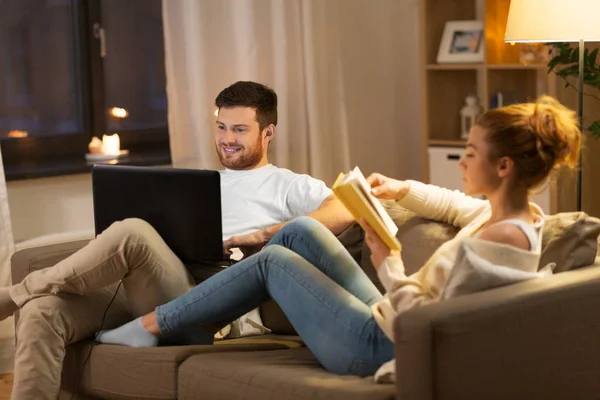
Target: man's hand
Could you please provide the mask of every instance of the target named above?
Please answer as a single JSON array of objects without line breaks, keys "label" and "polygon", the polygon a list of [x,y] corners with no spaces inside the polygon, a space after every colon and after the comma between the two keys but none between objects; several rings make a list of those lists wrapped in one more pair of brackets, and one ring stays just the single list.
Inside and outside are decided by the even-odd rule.
[{"label": "man's hand", "polygon": [[387,246],[380,238],[377,234],[369,225],[364,218],[360,220],[364,226],[365,232],[365,242],[371,251],[370,259],[375,269],[378,270],[386,258],[391,255],[398,255],[393,253]]},{"label": "man's hand", "polygon": [[408,193],[409,185],[407,182],[393,179],[377,173],[373,173],[367,179],[367,181],[370,185],[372,189],[371,192],[376,198],[387,200],[400,200]]},{"label": "man's hand", "polygon": [[259,251],[266,245],[267,241],[263,231],[258,231],[251,234],[239,236],[234,236],[223,242],[223,249],[225,255],[231,255],[231,248],[239,248],[242,252],[244,254],[244,258],[246,258],[253,254],[257,253]]}]

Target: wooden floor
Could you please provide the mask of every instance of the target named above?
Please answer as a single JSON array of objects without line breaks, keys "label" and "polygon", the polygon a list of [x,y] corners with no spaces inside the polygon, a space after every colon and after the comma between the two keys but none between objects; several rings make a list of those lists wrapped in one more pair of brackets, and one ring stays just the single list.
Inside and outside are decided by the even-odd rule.
[{"label": "wooden floor", "polygon": [[4,375],[0,375],[0,400],[10,400],[11,390],[12,390],[13,376],[12,374],[8,374]]}]

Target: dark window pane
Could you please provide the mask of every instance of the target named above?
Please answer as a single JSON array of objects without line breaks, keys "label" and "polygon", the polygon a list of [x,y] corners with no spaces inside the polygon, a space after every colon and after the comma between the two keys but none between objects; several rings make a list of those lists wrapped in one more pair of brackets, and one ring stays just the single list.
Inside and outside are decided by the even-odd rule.
[{"label": "dark window pane", "polygon": [[73,5],[71,0],[0,0],[0,139],[25,136],[33,137],[65,135],[83,132],[80,91],[78,86],[79,78],[76,57],[76,38]]},{"label": "dark window pane", "polygon": [[102,19],[106,37],[106,56],[103,61],[104,67],[105,97],[108,131],[113,132],[167,127],[167,104],[161,0],[101,0]]}]

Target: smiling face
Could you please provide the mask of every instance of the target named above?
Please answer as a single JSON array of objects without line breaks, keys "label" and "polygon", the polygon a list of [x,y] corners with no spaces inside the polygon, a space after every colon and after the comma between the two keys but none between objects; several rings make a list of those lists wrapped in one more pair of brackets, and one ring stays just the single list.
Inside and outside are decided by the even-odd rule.
[{"label": "smiling face", "polygon": [[270,125],[261,131],[256,120],[256,112],[252,107],[223,107],[219,109],[218,117],[216,123],[215,139],[216,149],[222,165],[227,168],[235,170],[245,170],[259,168],[268,164],[267,155],[268,144],[274,133],[274,126]]},{"label": "smiling face", "polygon": [[497,189],[502,181],[498,171],[498,163],[490,161],[488,144],[485,142],[486,131],[482,128],[478,126],[472,126],[467,144],[466,155],[460,160],[459,165],[463,175],[464,193],[471,195],[487,195]]}]

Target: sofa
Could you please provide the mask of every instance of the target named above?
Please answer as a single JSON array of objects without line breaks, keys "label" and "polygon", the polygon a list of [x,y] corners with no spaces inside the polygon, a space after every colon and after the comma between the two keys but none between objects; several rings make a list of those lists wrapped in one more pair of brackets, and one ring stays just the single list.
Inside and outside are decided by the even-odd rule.
[{"label": "sofa", "polygon": [[[547,216],[541,266],[556,262],[555,275],[464,296],[414,309],[400,315],[395,322],[397,382],[393,384],[374,384],[371,377],[340,376],[325,371],[301,340],[276,304],[270,301],[260,306],[263,323],[273,331],[270,335],[220,340],[209,346],[179,346],[148,348],[136,348],[81,342],[69,346],[64,363],[61,398],[69,399],[75,390],[77,399],[302,399],[379,400],[399,398],[403,400],[482,399],[594,399],[600,392],[600,260],[598,256],[599,220],[579,212]],[[403,257],[409,274],[416,271],[440,244],[454,236],[458,229],[445,223],[423,219],[391,203],[384,203],[399,228],[397,236],[404,246]],[[12,282],[19,282],[31,271],[49,267],[85,245],[86,240],[20,250],[12,258]],[[339,237],[370,278],[380,287],[359,227],[355,224]],[[91,348],[91,357],[84,362]]]}]

